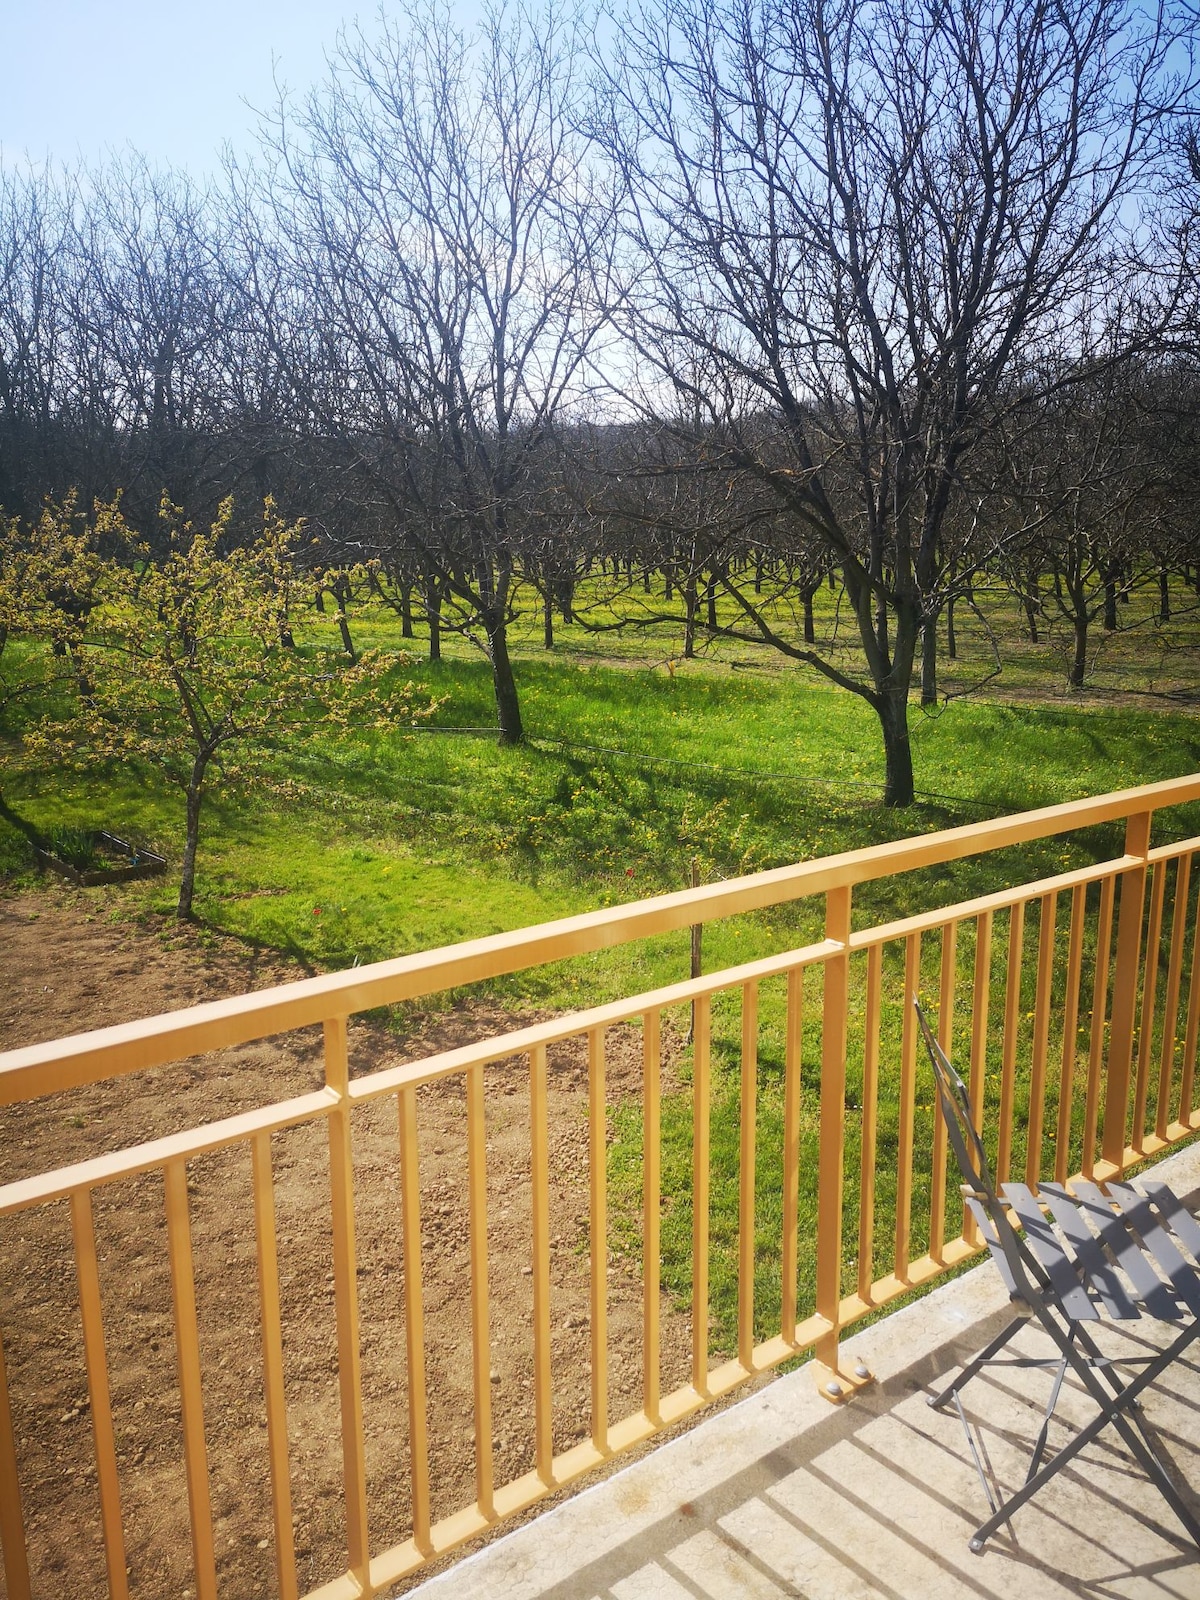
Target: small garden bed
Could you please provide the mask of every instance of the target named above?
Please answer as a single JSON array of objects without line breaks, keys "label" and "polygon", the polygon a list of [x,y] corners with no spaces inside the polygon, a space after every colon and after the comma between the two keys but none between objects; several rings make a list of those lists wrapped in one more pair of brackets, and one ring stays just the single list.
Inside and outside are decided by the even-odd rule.
[{"label": "small garden bed", "polygon": [[165,873],[167,863],[164,857],[142,846],[136,846],[105,830],[62,829],[51,835],[44,846],[34,847],[39,867],[50,870],[78,885],[88,886],[116,883]]}]

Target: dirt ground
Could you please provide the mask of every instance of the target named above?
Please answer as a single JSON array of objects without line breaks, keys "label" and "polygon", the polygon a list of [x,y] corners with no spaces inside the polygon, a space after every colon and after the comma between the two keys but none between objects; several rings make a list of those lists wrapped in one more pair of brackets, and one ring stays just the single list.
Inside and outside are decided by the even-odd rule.
[{"label": "dirt ground", "polygon": [[[104,1559],[67,1205],[59,1202],[0,1219],[0,1326],[8,1367],[35,1594],[70,1600],[105,1593]],[[0,1048],[8,1048],[296,978],[305,970],[279,956],[171,924],[110,921],[103,892],[51,887],[0,899]],[[161,1173],[97,1188],[94,1207],[131,1592],[143,1598],[194,1594]],[[236,1600],[275,1594],[249,1149],[235,1146],[189,1164],[189,1188],[203,1367],[206,1429],[220,1591]],[[334,1576],[346,1566],[325,1128],[313,1124],[276,1135],[273,1144],[295,1541],[302,1593]],[[320,1085],[320,1033],[309,1030],[0,1111],[0,1183],[316,1088]],[[475,1457],[470,1338],[465,1095],[453,1079],[419,1094],[422,1241],[434,1520],[474,1500]],[[410,1536],[407,1385],[395,1101],[386,1097],[355,1110],[354,1142],[370,1546],[375,1553]],[[495,1472],[497,1487],[534,1467],[528,1067],[519,1057],[487,1071],[489,1263]],[[589,1403],[586,1050],[581,1038],[549,1051],[554,1449],[586,1437]],[[351,1071],[363,1073],[532,1021],[479,1002],[428,1017],[405,1039],[370,1021],[351,1024]],[[641,1277],[619,1261],[608,1267],[611,1419],[639,1409],[642,1378]],[[619,1027],[607,1039],[608,1103],[642,1093],[641,1035]],[[690,1322],[663,1299],[663,1392],[687,1381]],[[664,1087],[670,1087],[679,1040],[664,1028]]]}]

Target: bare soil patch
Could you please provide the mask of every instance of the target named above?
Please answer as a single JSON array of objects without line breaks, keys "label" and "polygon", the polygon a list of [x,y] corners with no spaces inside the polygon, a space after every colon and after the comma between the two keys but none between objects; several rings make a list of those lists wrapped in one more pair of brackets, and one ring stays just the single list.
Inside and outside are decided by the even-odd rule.
[{"label": "bare soil patch", "polygon": [[[67,1600],[105,1592],[104,1562],[68,1207],[60,1202],[0,1219],[0,1323],[9,1373],[35,1593]],[[186,927],[109,921],[102,892],[56,888],[0,899],[0,1043],[5,1049],[304,976],[300,964]],[[194,1594],[161,1175],[152,1173],[93,1191],[130,1584],[137,1597]],[[233,1147],[190,1163],[189,1188],[213,1513],[221,1593],[241,1597],[275,1594],[249,1148]],[[273,1147],[295,1539],[302,1593],[346,1566],[326,1132],[313,1124],[275,1136]],[[322,1082],[320,1034],[312,1029],[0,1111],[0,1181],[5,1182],[312,1089]],[[419,1093],[422,1236],[433,1519],[473,1500],[476,1460],[471,1359],[465,1094],[453,1079]],[[387,1097],[356,1110],[354,1132],[362,1366],[372,1550],[377,1551],[410,1536],[407,1378],[396,1103]],[[528,1070],[522,1057],[486,1073],[492,1408],[497,1486],[534,1467]],[[583,1039],[549,1051],[554,1445],[556,1452],[587,1435],[589,1414],[587,1074]],[[483,1001],[427,1017],[406,1039],[365,1020],[350,1028],[352,1071],[362,1073],[534,1021]],[[642,1378],[642,1283],[636,1271],[617,1261],[608,1267],[610,1416],[639,1409]],[[618,1027],[607,1041],[609,1104],[642,1091],[641,1034]],[[688,1380],[689,1320],[663,1299],[663,1392]],[[664,1087],[670,1088],[678,1040],[664,1029]]]}]

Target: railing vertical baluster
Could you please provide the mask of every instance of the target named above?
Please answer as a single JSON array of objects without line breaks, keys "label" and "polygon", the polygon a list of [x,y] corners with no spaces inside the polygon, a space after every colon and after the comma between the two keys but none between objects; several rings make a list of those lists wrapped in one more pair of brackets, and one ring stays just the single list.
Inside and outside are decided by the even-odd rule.
[{"label": "railing vertical baluster", "polygon": [[1010,1174],[1013,1128],[1015,1083],[1019,1033],[1025,911],[1025,901],[1012,906],[1010,913],[1002,1054],[1001,1088],[999,1116],[997,1166],[997,1182],[1005,1182]]},{"label": "railing vertical baluster", "polygon": [[754,1339],[755,1259],[755,1192],[756,1158],[758,993],[756,982],[743,985],[740,1100],[738,1319],[738,1359],[748,1372],[751,1368]]},{"label": "railing vertical baluster", "polygon": [[709,1237],[710,1179],[710,1076],[711,1000],[707,994],[694,1001],[693,1079],[693,1152],[692,1175],[693,1217],[692,1283],[692,1387],[702,1396],[708,1395]]},{"label": "railing vertical baluster", "polygon": [[1102,1145],[1102,1157],[1115,1172],[1124,1167],[1130,1082],[1137,1004],[1142,925],[1152,813],[1147,810],[1126,818],[1125,855],[1142,858],[1138,864],[1122,873],[1112,991],[1112,1004]]},{"label": "railing vertical baluster", "polygon": [[906,944],[899,1100],[895,1231],[895,1275],[902,1282],[907,1280],[910,1258],[911,1221],[917,1033],[913,1001],[920,991],[921,933],[907,935]]},{"label": "railing vertical baluster", "polygon": [[[842,1230],[846,1057],[849,993],[849,942],[852,925],[852,890],[848,884],[826,892],[825,937],[842,945],[839,952],[825,958],[822,1027],[822,1070],[820,1108],[820,1141],[816,1257],[816,1310],[828,1326],[816,1343],[815,1358],[828,1374],[838,1373],[842,1261]],[[835,1386],[838,1398],[843,1391],[837,1379],[830,1378],[825,1391],[832,1395]]]},{"label": "railing vertical baluster", "polygon": [[81,1319],[96,1462],[107,1576],[110,1600],[125,1600],[128,1590],[118,1474],[91,1197],[89,1189],[75,1190],[71,1196],[72,1231],[79,1288]]},{"label": "railing vertical baluster", "polygon": [[1198,1044],[1200,1040],[1200,898],[1198,898],[1197,915],[1193,922],[1193,947],[1189,978],[1188,1009],[1180,1087],[1180,1122],[1191,1127],[1192,1103]]},{"label": "railing vertical baluster", "polygon": [[1038,952],[1026,1157],[1026,1184],[1035,1188],[1041,1169],[1049,1042],[1050,1017],[1057,922],[1057,893],[1050,893],[1041,898],[1039,912]]},{"label": "railing vertical baluster", "polygon": [[185,1160],[168,1161],[164,1174],[169,1259],[193,1557],[198,1600],[216,1600],[217,1591],[211,1505],[203,1411],[201,1367]]},{"label": "railing vertical baluster", "polygon": [[864,1300],[869,1299],[874,1273],[875,1176],[877,1141],[879,1043],[882,980],[882,944],[875,943],[868,950],[864,1029],[864,1049],[862,1101],[860,1197],[858,1254],[858,1294]]},{"label": "railing vertical baluster", "polygon": [[660,1419],[660,1245],[661,1187],[661,1124],[660,1109],[661,1073],[661,1032],[659,1011],[649,1010],[643,1020],[643,1408],[648,1419],[656,1424]]},{"label": "railing vertical baluster", "polygon": [[785,1072],[783,1162],[781,1336],[790,1343],[795,1343],[797,1319],[798,1235],[798,1189],[800,1144],[801,1064],[804,968],[794,967],[788,971],[785,1031]]},{"label": "railing vertical baluster", "polygon": [[1130,1141],[1133,1148],[1140,1151],[1144,1148],[1150,1068],[1153,1044],[1153,1025],[1157,999],[1157,984],[1167,867],[1166,861],[1157,861],[1151,869],[1151,903],[1145,950],[1141,1014],[1139,1030],[1132,1130]]},{"label": "railing vertical baluster", "polygon": [[4,1573],[10,1600],[30,1600],[32,1596],[20,1485],[3,1343],[0,1337],[0,1549],[3,1555]]},{"label": "railing vertical baluster", "polygon": [[[985,1091],[990,995],[993,924],[993,912],[988,910],[981,913],[976,921],[976,934],[971,1035],[969,1091],[975,1127],[984,1128]],[[979,1244],[979,1231],[973,1215],[964,1207],[963,1238],[970,1244]]]},{"label": "railing vertical baluster", "polygon": [[535,1432],[535,1459],[537,1474],[548,1487],[553,1482],[552,1455],[552,1398],[549,1203],[549,1170],[547,1053],[545,1045],[534,1045],[530,1052],[531,1192],[534,1368]]},{"label": "railing vertical baluster", "polygon": [[593,1028],[588,1034],[589,1092],[589,1169],[591,1388],[591,1438],[597,1449],[605,1453],[608,1449],[607,1294],[607,1142],[605,1036],[603,1028]]},{"label": "railing vertical baluster", "polygon": [[276,1233],[274,1189],[270,1132],[256,1133],[252,1145],[252,1179],[254,1199],[257,1269],[263,1348],[264,1395],[267,1424],[277,1582],[281,1600],[296,1600],[298,1589],[295,1561],[290,1486],[289,1446],[283,1360],[280,1293]]},{"label": "railing vertical baluster", "polygon": [[1183,954],[1186,931],[1186,915],[1190,884],[1191,856],[1178,858],[1176,869],[1175,892],[1157,1099],[1156,1132],[1159,1139],[1166,1141],[1170,1120],[1171,1088],[1174,1066]]},{"label": "railing vertical baluster", "polygon": [[1099,1113],[1107,1011],[1115,887],[1115,877],[1109,876],[1102,881],[1097,924],[1095,968],[1093,984],[1088,1072],[1081,1171],[1090,1178],[1093,1174]]},{"label": "railing vertical baluster", "polygon": [[[945,1209],[947,1138],[944,1120],[934,1106],[930,1217],[930,1256],[941,1261],[945,1243]],[[943,926],[939,990],[938,1041],[948,1057],[953,1058],[953,1030],[957,952],[957,923],[951,922]]]},{"label": "railing vertical baluster", "polygon": [[492,1424],[487,1207],[487,1160],[485,1082],[483,1064],[476,1064],[467,1070],[467,1120],[469,1227],[471,1270],[472,1345],[474,1403],[476,1427],[476,1498],[481,1515],[490,1520],[494,1515],[493,1428]]},{"label": "railing vertical baluster", "polygon": [[420,1190],[420,1176],[416,1092],[413,1087],[403,1087],[397,1094],[398,1137],[400,1164],[401,1217],[405,1307],[406,1366],[409,1421],[411,1509],[414,1545],[424,1553],[430,1550],[430,1496]]},{"label": "railing vertical baluster", "polygon": [[350,1107],[347,1020],[343,1015],[324,1020],[324,1059],[327,1085],[339,1098],[328,1119],[330,1167],[332,1242],[347,1548],[349,1569],[365,1595],[371,1595],[362,1396]]},{"label": "railing vertical baluster", "polygon": [[1086,886],[1077,884],[1072,893],[1067,973],[1064,1006],[1061,1065],[1054,1174],[1056,1183],[1064,1183],[1070,1169],[1070,1147],[1076,1055],[1078,1050],[1078,1019],[1085,918]]}]

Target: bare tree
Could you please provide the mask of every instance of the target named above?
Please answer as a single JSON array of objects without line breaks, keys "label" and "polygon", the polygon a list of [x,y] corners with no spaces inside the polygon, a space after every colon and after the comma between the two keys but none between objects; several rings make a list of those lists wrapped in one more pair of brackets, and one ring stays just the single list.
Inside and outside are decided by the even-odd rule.
[{"label": "bare tree", "polygon": [[68,488],[69,480],[63,457],[63,408],[70,385],[66,291],[71,231],[70,179],[55,180],[51,174],[0,167],[0,506],[12,513],[34,515],[43,495]]},{"label": "bare tree", "polygon": [[784,637],[739,589],[752,631],[866,699],[879,716],[886,758],[885,802],[902,806],[914,798],[907,706],[923,624],[938,607],[941,529],[966,460],[992,423],[1015,377],[1064,369],[1059,354],[1087,344],[1105,299],[1124,297],[1130,278],[1120,268],[1131,200],[1147,184],[1164,111],[1180,90],[1165,72],[1173,32],[1163,15],[1116,0],[1019,1],[1002,8],[939,0],[660,1],[620,21],[620,63],[605,74],[596,126],[627,182],[626,232],[632,256],[629,331],[641,403],[658,412],[672,395],[680,412],[702,411],[709,436],[720,434],[731,463],[754,472],[789,513],[823,539],[838,566],[856,623],[862,667],[854,671]]},{"label": "bare tree", "polygon": [[1048,638],[1054,643],[1056,623],[1067,627],[1067,681],[1071,688],[1082,689],[1087,675],[1092,625],[1102,616],[1115,629],[1117,600],[1150,578],[1158,521],[1157,464],[1144,394],[1139,394],[1134,369],[1109,367],[1073,385],[1066,397],[1041,401],[1032,407],[1018,447],[1007,452],[1011,483],[1007,506],[1016,530],[1014,570],[1047,575],[1048,583],[1038,586],[1038,610],[1049,619]]},{"label": "bare tree", "polygon": [[490,662],[502,742],[519,742],[524,732],[508,644],[520,545],[538,511],[539,461],[558,417],[583,401],[582,359],[605,321],[597,282],[612,241],[574,106],[576,47],[553,18],[514,8],[487,18],[470,39],[453,27],[448,11],[428,3],[403,30],[389,23],[370,40],[360,31],[343,37],[327,84],[297,111],[285,106],[270,136],[276,163],[260,193],[272,204],[272,229],[318,348],[294,379],[319,429],[353,445],[357,465],[392,511],[396,541],[414,555],[438,597],[440,626],[456,626],[481,646]]}]

